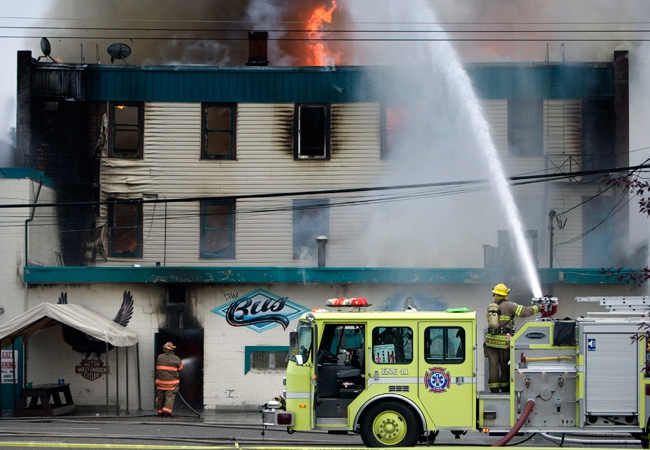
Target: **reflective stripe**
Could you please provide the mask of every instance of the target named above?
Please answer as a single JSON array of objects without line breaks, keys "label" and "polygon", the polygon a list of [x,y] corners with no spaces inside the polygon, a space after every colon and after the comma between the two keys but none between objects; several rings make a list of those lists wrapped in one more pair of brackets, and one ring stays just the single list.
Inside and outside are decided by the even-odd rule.
[{"label": "reflective stripe", "polygon": [[177,380],[162,380],[156,379],[155,382],[156,384],[167,385],[174,385],[179,384],[180,380],[176,379]]},{"label": "reflective stripe", "polygon": [[488,334],[486,337],[485,344],[489,347],[503,349],[509,348],[509,341],[506,335],[495,335]]},{"label": "reflective stripe", "polygon": [[181,371],[183,366],[181,363],[181,366],[177,368],[178,367],[170,366],[156,366],[156,370],[163,370],[175,372]]},{"label": "reflective stripe", "polygon": [[415,384],[419,383],[419,379],[411,377],[402,377],[404,378],[396,377],[381,377],[381,375],[377,381],[372,377],[368,378],[367,382],[368,386],[375,384],[393,384],[398,385]]},{"label": "reflective stripe", "polygon": [[287,392],[285,398],[288,399],[309,399],[313,396],[308,392]]}]

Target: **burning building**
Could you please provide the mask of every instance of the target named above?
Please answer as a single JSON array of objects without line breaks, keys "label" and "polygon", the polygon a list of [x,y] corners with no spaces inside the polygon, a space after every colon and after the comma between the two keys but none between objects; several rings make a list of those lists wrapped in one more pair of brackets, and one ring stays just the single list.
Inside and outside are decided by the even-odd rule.
[{"label": "burning building", "polygon": [[[400,66],[338,66],[340,54],[315,40],[301,66],[276,66],[268,51],[265,31],[248,32],[250,56],[238,66],[168,64],[160,66],[126,64],[123,46],[112,65],[40,61],[27,51],[18,53],[17,145],[27,165],[56,181],[62,266],[37,265],[26,251],[22,273],[28,305],[55,300],[61,290],[98,309],[126,289],[134,295],[134,323],[144,352],[140,377],[131,381],[131,388],[148,383],[158,342],[171,338],[202,379],[181,384],[181,393],[194,406],[212,408],[257,404],[277,391],[281,382],[287,329],[294,318],[331,297],[368,297],[380,309],[391,309],[407,300],[419,309],[442,309],[452,306],[484,307],[489,286],[504,280],[522,295],[530,295],[516,263],[504,214],[486,179],[490,177],[466,118],[450,79],[440,68],[450,62],[443,59]],[[628,166],[628,53],[616,51],[610,63],[469,64],[465,66],[508,173],[543,173],[555,176],[552,183],[523,185],[514,192],[544,289],[558,296],[578,284],[616,291],[620,282],[601,273],[602,262],[622,259],[613,243],[626,233],[626,219],[615,219],[601,232],[571,243],[569,238],[589,229],[617,201],[613,191],[589,201],[603,187],[595,177],[601,169]],[[103,402],[103,394],[91,394],[94,380],[76,379],[71,367],[59,367],[62,378],[73,381],[77,403],[90,405]],[[548,210],[573,214],[563,229],[554,228],[555,247],[547,233]],[[43,340],[30,339],[30,365],[48,359]],[[64,345],[50,330],[46,345]],[[126,401],[123,390],[112,399],[118,406]],[[334,2],[317,17],[326,21]],[[468,207],[457,207],[466,197]]]}]

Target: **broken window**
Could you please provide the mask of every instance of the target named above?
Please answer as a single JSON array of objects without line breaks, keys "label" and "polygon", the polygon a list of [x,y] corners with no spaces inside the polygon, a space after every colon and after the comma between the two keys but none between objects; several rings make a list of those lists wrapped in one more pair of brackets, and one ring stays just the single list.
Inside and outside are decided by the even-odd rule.
[{"label": "broken window", "polygon": [[113,199],[117,203],[108,203],[108,210],[109,230],[110,236],[109,253],[111,257],[142,258],[142,232],[143,228],[142,203],[138,201],[119,202],[119,200]]},{"label": "broken window", "polygon": [[235,200],[220,200],[218,201],[205,201],[201,203],[201,229],[200,258],[216,258],[231,259],[235,258]]},{"label": "broken window", "polygon": [[236,104],[203,104],[202,125],[203,134],[201,159],[236,159],[235,145],[236,141]]},{"label": "broken window", "polygon": [[297,104],[295,108],[294,125],[294,159],[330,159],[330,104]]},{"label": "broken window", "polygon": [[110,111],[109,126],[111,131],[109,145],[109,157],[120,158],[143,158],[143,139],[144,105],[140,102],[111,102],[109,105]]}]

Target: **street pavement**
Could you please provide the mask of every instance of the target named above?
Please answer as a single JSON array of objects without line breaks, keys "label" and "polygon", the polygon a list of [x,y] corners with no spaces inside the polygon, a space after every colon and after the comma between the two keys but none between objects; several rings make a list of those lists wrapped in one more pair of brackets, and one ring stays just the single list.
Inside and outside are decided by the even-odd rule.
[{"label": "street pavement", "polygon": [[[256,448],[325,448],[329,449],[363,447],[361,439],[358,435],[332,435],[322,431],[287,433],[285,428],[278,429],[262,428],[261,413],[257,409],[239,410],[197,411],[176,408],[174,418],[161,418],[153,411],[140,411],[110,415],[102,413],[75,413],[63,416],[44,418],[23,418],[3,417],[0,421],[0,449],[21,448],[34,448],[91,449],[104,448],[173,449]],[[573,448],[641,448],[640,442],[628,435],[614,436],[607,442],[592,437],[566,436],[544,436],[537,434],[513,437],[507,444],[529,449],[554,447]],[[470,432],[457,439],[449,432],[442,431],[434,443],[436,449],[452,448],[457,449],[491,446],[500,440],[502,436],[491,436],[478,432]]]}]

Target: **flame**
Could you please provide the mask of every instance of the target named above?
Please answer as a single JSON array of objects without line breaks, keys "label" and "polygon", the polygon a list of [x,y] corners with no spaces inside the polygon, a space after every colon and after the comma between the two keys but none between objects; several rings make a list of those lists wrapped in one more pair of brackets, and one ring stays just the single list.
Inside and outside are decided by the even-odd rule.
[{"label": "flame", "polygon": [[317,66],[334,65],[339,61],[339,56],[329,51],[323,43],[318,41],[323,37],[324,33],[322,30],[323,26],[332,22],[332,14],[337,7],[336,0],[332,0],[330,9],[324,6],[316,8],[312,14],[307,25],[309,32],[309,37],[310,41],[308,45],[311,53],[308,55],[306,64],[312,66]]}]

